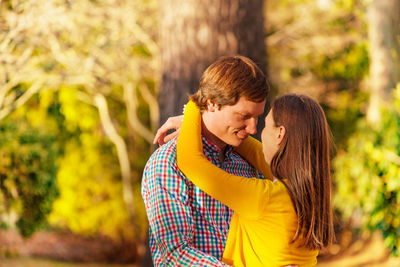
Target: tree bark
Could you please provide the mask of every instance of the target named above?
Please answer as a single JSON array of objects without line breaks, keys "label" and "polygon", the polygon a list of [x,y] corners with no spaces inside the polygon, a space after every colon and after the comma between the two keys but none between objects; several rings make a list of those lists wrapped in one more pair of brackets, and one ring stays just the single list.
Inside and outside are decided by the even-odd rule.
[{"label": "tree bark", "polygon": [[373,0],[369,8],[369,38],[370,50],[369,54],[370,60],[370,102],[369,104],[367,118],[370,123],[377,123],[380,119],[380,108],[383,103],[389,100],[392,89],[395,88],[400,76],[399,70],[400,58],[400,44],[399,40],[400,34],[400,0]]},{"label": "tree bark", "polygon": [[266,52],[263,13],[263,0],[188,0],[184,1],[176,0],[162,0],[161,5],[160,37],[161,45],[161,65],[162,69],[161,88],[159,95],[159,104],[161,113],[160,122],[164,123],[169,116],[181,114],[183,105],[188,101],[187,95],[197,91],[200,77],[205,69],[220,56],[240,54],[248,57],[255,61],[265,72],[266,68]]},{"label": "tree bark", "polygon": [[[188,95],[197,92],[200,78],[205,69],[219,57],[224,56],[240,54],[248,57],[258,64],[261,69],[266,73],[267,59],[265,41],[263,11],[264,0],[187,0],[183,1],[177,0],[161,0],[160,5],[160,28],[161,62],[161,86],[159,94],[160,124],[164,123],[168,117],[181,114],[183,105],[188,101]],[[147,256],[142,259],[140,266],[149,266],[150,254],[148,250]],[[258,126],[258,137],[264,125],[264,120],[260,119]]]}]

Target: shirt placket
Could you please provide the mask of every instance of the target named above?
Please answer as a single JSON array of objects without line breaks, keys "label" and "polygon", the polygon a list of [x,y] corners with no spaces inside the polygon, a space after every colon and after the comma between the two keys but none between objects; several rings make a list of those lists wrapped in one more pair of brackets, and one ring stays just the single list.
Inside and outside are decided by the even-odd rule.
[{"label": "shirt placket", "polygon": [[[228,207],[213,199],[215,205],[218,205],[219,209],[216,213],[214,217],[218,228],[221,232],[221,234],[224,238],[224,244],[226,240],[229,229],[230,222],[232,215],[232,211]],[[225,158],[224,162],[220,161],[221,152],[219,148],[215,145],[211,143],[203,137],[204,153],[207,159],[211,161],[216,166],[227,171],[224,167],[224,163],[229,162],[229,159]]]}]

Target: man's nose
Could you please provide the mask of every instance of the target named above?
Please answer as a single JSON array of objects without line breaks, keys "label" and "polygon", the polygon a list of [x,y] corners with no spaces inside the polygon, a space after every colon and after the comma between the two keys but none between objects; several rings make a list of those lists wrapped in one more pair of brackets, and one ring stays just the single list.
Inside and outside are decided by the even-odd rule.
[{"label": "man's nose", "polygon": [[252,118],[248,120],[248,123],[246,127],[246,131],[250,134],[253,135],[257,133],[257,118]]}]

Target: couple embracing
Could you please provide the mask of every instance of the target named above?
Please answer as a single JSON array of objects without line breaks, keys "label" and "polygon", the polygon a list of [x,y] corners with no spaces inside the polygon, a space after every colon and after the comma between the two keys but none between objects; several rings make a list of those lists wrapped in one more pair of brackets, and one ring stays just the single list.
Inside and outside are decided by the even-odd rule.
[{"label": "couple embracing", "polygon": [[179,135],[157,149],[147,163],[143,173],[142,193],[149,221],[151,248],[154,266],[314,266],[320,249],[330,244],[334,237],[331,203],[331,184],[329,160],[330,131],[323,110],[317,102],[304,95],[284,95],[273,101],[262,132],[262,144],[248,135],[256,134],[257,119],[262,114],[269,92],[269,86],[263,73],[254,62],[243,56],[222,57],[206,69],[201,78],[198,91],[190,99],[186,106],[182,124],[182,116],[170,118],[160,129],[155,139],[161,144],[171,136],[165,137],[166,130],[173,128],[180,129]]}]

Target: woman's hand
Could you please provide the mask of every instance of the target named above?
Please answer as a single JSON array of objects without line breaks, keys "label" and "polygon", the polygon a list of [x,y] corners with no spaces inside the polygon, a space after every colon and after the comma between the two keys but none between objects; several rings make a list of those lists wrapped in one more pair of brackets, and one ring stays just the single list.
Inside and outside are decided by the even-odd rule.
[{"label": "woman's hand", "polygon": [[[160,146],[166,143],[178,135],[183,121],[183,115],[179,115],[181,116],[169,117],[167,120],[157,131],[157,132],[153,141],[153,145],[157,143],[157,141]],[[173,129],[175,129],[175,131],[167,135],[167,131]]]}]

